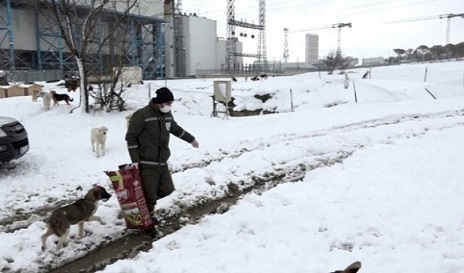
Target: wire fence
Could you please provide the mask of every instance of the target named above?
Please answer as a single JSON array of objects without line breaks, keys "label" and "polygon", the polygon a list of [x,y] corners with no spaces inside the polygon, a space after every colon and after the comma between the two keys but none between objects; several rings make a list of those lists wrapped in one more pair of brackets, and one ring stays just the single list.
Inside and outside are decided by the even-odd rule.
[{"label": "wire fence", "polygon": [[18,82],[31,83],[37,81],[47,81],[58,80],[63,78],[61,71],[62,70],[26,70],[24,71],[16,71],[10,72],[9,79],[10,77],[10,81],[14,82]]}]

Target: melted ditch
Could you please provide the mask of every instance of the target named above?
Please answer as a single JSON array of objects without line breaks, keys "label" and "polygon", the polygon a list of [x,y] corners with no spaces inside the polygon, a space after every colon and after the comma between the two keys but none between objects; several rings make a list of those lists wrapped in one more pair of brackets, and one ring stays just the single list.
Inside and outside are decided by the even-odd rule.
[{"label": "melted ditch", "polygon": [[[261,177],[250,177],[254,182],[252,186],[239,190],[237,186],[233,184],[228,184],[228,196],[218,199],[205,201],[201,204],[195,207],[185,209],[183,213],[179,213],[171,217],[164,219],[158,227],[159,236],[153,239],[142,232],[130,233],[115,241],[101,246],[96,250],[81,258],[55,269],[49,269],[51,273],[80,272],[93,272],[104,269],[105,266],[115,262],[120,259],[123,259],[135,257],[140,251],[149,251],[152,247],[152,242],[171,234],[182,228],[183,226],[196,223],[203,217],[210,214],[221,214],[227,212],[230,207],[234,205],[245,195],[251,192],[257,193],[261,193],[283,183],[290,183],[300,181],[304,178],[305,173],[314,169],[339,163],[351,156],[352,152],[337,153],[336,157],[320,159],[317,163],[309,165],[299,165],[295,166],[292,172],[268,174]],[[188,217],[187,221],[183,220]]]}]

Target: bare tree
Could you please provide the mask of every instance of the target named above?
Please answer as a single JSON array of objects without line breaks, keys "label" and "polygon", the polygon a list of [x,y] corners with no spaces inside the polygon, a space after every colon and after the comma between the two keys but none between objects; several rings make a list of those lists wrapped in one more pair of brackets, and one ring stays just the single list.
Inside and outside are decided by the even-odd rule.
[{"label": "bare tree", "polygon": [[334,70],[338,68],[342,69],[346,68],[346,61],[341,54],[341,52],[337,51],[330,51],[324,60],[323,58],[322,61],[326,66],[328,70],[328,74],[331,75],[333,74]]},{"label": "bare tree", "polygon": [[[130,47],[130,15],[134,13],[139,6],[139,0],[50,0],[48,1],[37,1],[40,8],[46,12],[51,12],[55,22],[55,26],[60,34],[66,47],[73,59],[78,70],[79,84],[81,93],[80,98],[80,107],[83,112],[89,112],[89,75],[94,74],[91,80],[98,81],[107,81],[114,84],[108,88],[113,91],[119,78],[121,69],[115,71],[113,67],[123,67],[124,59]],[[102,67],[102,56],[111,59],[113,65],[109,67]]]}]

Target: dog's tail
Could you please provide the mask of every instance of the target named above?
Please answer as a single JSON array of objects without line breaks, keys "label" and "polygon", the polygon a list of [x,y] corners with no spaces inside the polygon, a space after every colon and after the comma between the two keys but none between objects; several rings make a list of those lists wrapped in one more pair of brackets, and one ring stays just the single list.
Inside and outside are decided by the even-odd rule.
[{"label": "dog's tail", "polygon": [[73,98],[68,99],[72,102],[73,100]]}]

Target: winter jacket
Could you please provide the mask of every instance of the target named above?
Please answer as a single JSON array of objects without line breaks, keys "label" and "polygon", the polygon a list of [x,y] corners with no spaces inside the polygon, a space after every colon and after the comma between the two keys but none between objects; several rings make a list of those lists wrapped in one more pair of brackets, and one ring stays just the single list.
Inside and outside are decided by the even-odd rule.
[{"label": "winter jacket", "polygon": [[175,122],[171,112],[167,113],[163,113],[156,109],[152,99],[148,105],[140,109],[133,113],[125,138],[127,143],[129,154],[132,162],[137,162],[146,166],[152,166],[165,165],[170,156],[169,141],[170,133],[191,144],[195,139],[191,134],[186,131]]}]

